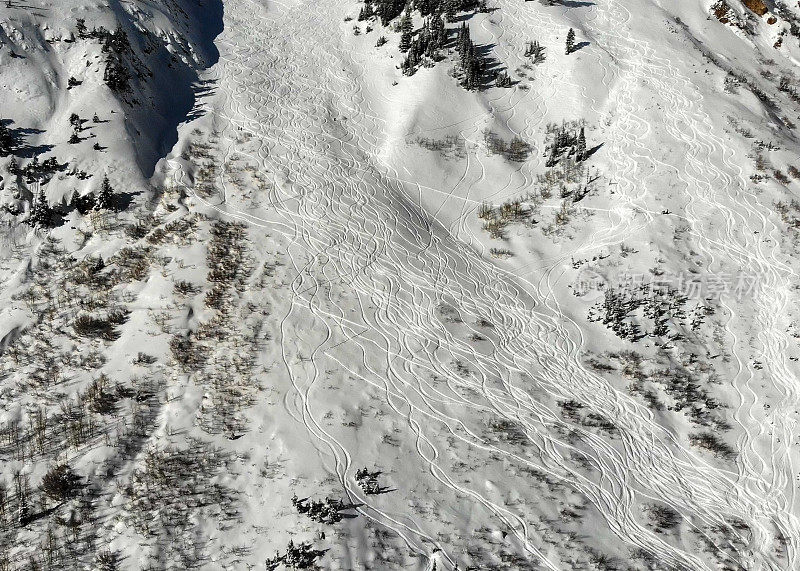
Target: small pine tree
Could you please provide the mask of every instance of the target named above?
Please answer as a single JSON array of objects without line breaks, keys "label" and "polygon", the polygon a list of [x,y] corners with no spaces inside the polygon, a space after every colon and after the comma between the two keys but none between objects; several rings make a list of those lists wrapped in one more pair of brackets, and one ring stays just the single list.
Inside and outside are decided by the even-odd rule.
[{"label": "small pine tree", "polygon": [[77,132],[73,132],[68,141],[69,144],[76,144],[81,142],[81,140]]},{"label": "small pine tree", "polygon": [[72,113],[69,119],[70,123],[75,130],[79,130],[82,126],[82,122],[78,114],[74,113]]},{"label": "small pine tree", "polygon": [[496,77],[496,83],[497,87],[509,87],[513,84],[511,78],[506,71],[498,73]]},{"label": "small pine tree", "polygon": [[87,29],[85,23],[85,19],[79,18],[77,20],[76,27],[79,38],[84,39],[87,35]]},{"label": "small pine tree", "polygon": [[575,49],[575,34],[574,29],[570,28],[567,35],[566,42],[566,55],[570,55]]},{"label": "small pine tree", "polygon": [[576,157],[578,161],[583,161],[586,157],[586,142],[584,128],[582,126],[577,140],[577,144]]},{"label": "small pine tree", "polygon": [[92,118],[93,123],[98,123],[101,121],[96,113],[93,116],[93,120]]},{"label": "small pine tree", "polygon": [[51,217],[51,211],[46,198],[43,188],[40,185],[38,195],[34,202],[30,215],[30,223],[35,226],[40,227],[45,227],[49,225]]},{"label": "small pine tree", "polygon": [[107,176],[104,176],[99,193],[96,200],[96,209],[101,210],[108,210],[112,204],[114,191]]}]

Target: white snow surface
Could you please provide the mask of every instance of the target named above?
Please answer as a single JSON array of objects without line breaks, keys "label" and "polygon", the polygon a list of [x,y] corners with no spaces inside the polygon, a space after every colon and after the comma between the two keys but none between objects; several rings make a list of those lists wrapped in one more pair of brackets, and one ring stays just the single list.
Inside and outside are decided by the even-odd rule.
[{"label": "white snow surface", "polygon": [[[24,223],[39,186],[2,169],[0,255],[0,478],[10,498],[1,510],[0,560],[10,568],[98,569],[102,554],[116,554],[118,569],[259,569],[291,540],[327,550],[316,563],[324,569],[800,569],[798,322],[798,201],[800,157],[797,67],[800,7],[772,1],[761,17],[736,0],[726,2],[748,29],[718,21],[709,0],[488,1],[489,11],[460,13],[452,29],[467,21],[473,38],[516,80],[512,87],[465,91],[454,76],[458,54],[404,77],[396,29],[354,19],[363,4],[330,0],[111,0],[15,0],[0,9],[0,109],[24,142],[15,159],[24,167],[39,152],[69,166],[42,186],[50,205],[62,205],[63,220],[50,229]],[[585,276],[684,276],[729,280],[755,276],[757,286],[743,295],[690,297],[685,311],[706,315],[696,328],[676,318],[670,336],[625,340],[589,315],[603,292],[575,295]],[[584,119],[589,146],[590,193],[578,202],[534,195],[545,166],[546,125]],[[121,97],[104,84],[101,42],[76,37],[75,18],[113,31],[121,26],[150,76],[133,77],[131,92]],[[83,481],[76,496],[58,503],[39,493],[44,474],[57,463],[68,463]],[[341,499],[352,505],[341,522],[321,525],[293,508],[291,496]],[[84,215],[65,206],[74,194],[96,193],[105,174],[118,194],[117,209]],[[477,212],[519,197],[528,213],[492,239]],[[81,315],[109,315],[114,310],[129,312],[107,339],[78,334],[74,324]],[[525,162],[509,161],[488,149],[485,132],[529,142],[534,150]],[[19,474],[29,478],[33,519],[20,524],[16,512]],[[355,475],[360,468],[378,471],[386,493],[365,495]],[[680,407],[677,385],[688,380],[707,392],[707,401]],[[88,387],[104,374],[116,405],[103,411]],[[185,338],[203,355],[198,364],[181,364],[173,347]],[[528,65],[524,45],[535,38],[548,50],[544,63]],[[698,445],[697,435],[713,433],[733,452],[727,456]],[[69,144],[71,113],[87,119],[77,144]],[[563,49],[569,27],[585,45],[568,56]],[[243,236],[219,243],[218,232],[233,221]],[[95,280],[80,276],[98,255],[105,261]],[[214,268],[232,263],[236,276],[220,279]],[[88,410],[78,429],[70,409]],[[708,412],[719,420],[704,425],[696,420]],[[658,512],[676,521],[658,524]]]}]

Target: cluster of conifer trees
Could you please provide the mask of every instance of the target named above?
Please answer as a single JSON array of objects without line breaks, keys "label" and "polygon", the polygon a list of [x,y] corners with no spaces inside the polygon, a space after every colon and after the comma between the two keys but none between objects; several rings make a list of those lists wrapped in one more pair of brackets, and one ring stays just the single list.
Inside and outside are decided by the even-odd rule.
[{"label": "cluster of conifer trees", "polygon": [[441,57],[439,50],[445,47],[447,40],[447,32],[444,22],[438,13],[427,18],[421,30],[417,36],[413,36],[413,26],[410,16],[406,13],[401,22],[401,33],[400,50],[408,53],[400,67],[405,75],[412,75],[420,64],[427,58],[432,61],[438,61]]},{"label": "cluster of conifer trees", "polygon": [[469,27],[463,22],[459,29],[457,43],[457,49],[459,53],[462,73],[461,83],[464,88],[468,90],[474,90],[480,87],[483,74],[486,68],[485,60],[476,50],[475,46],[471,40]]},{"label": "cluster of conifer trees", "polygon": [[112,33],[102,27],[88,30],[84,19],[77,19],[76,28],[80,39],[99,39],[102,43],[102,52],[108,54],[107,64],[104,74],[104,79],[109,88],[118,93],[123,93],[129,91],[130,73],[122,60],[122,56],[130,50],[130,43],[126,33],[121,28]]},{"label": "cluster of conifer trees", "polygon": [[482,0],[365,0],[364,6],[361,10],[358,17],[359,21],[367,20],[374,16],[380,19],[382,25],[386,26],[396,18],[401,16],[404,11],[418,10],[423,17],[431,16],[436,14],[444,16],[447,21],[453,21],[458,12],[479,8]]},{"label": "cluster of conifer trees", "polygon": [[579,131],[573,123],[565,123],[559,126],[555,125],[548,126],[548,134],[552,136],[552,142],[548,147],[549,157],[546,163],[546,167],[551,167],[558,163],[561,157],[565,155],[574,159],[578,162],[584,161],[587,156],[586,141],[584,127],[580,126]]}]

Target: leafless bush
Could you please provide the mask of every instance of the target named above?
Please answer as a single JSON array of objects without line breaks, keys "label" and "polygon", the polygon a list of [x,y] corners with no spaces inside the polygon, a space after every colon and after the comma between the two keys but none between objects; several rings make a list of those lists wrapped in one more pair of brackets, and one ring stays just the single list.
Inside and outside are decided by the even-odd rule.
[{"label": "leafless bush", "polygon": [[504,238],[505,234],[505,228],[508,223],[505,219],[500,218],[498,219],[491,219],[486,221],[483,225],[483,229],[489,232],[491,238],[496,239],[500,239]]},{"label": "leafless bush", "polygon": [[715,434],[710,432],[709,432],[694,434],[689,436],[690,442],[697,447],[705,449],[723,458],[728,459],[734,457],[736,453],[733,448],[722,440]]},{"label": "leafless bush", "polygon": [[520,138],[515,136],[508,143],[501,138],[496,134],[489,131],[484,132],[484,139],[487,149],[490,154],[499,154],[509,161],[518,162],[523,162],[528,159],[533,150],[532,146]]},{"label": "leafless bush", "polygon": [[51,468],[45,475],[42,480],[41,488],[43,493],[48,497],[57,502],[62,502],[75,496],[80,488],[81,480],[67,464],[60,464]]},{"label": "leafless bush", "polygon": [[672,508],[666,505],[657,504],[653,504],[645,507],[652,526],[658,531],[668,530],[677,527],[681,520],[680,514]]},{"label": "leafless bush", "polygon": [[175,361],[185,369],[190,370],[198,368],[204,364],[206,359],[204,350],[205,348],[199,345],[189,338],[181,336],[174,336],[170,342],[170,350]]},{"label": "leafless bush", "polygon": [[106,374],[101,374],[98,378],[93,380],[85,392],[85,399],[89,410],[99,414],[110,414],[114,412],[119,398],[117,391],[111,389],[109,379]]},{"label": "leafless bush", "polygon": [[200,290],[198,286],[189,282],[182,280],[177,280],[174,285],[174,291],[179,294],[184,295],[191,295],[196,293]]},{"label": "leafless bush", "polygon": [[455,135],[448,135],[441,139],[436,139],[420,137],[414,140],[417,144],[429,151],[440,153],[446,157],[462,158],[466,156],[465,143],[463,138]]},{"label": "leafless bush", "polygon": [[120,335],[116,330],[112,321],[108,318],[99,318],[84,314],[77,317],[73,323],[73,330],[80,336],[98,338],[110,341],[116,340]]}]

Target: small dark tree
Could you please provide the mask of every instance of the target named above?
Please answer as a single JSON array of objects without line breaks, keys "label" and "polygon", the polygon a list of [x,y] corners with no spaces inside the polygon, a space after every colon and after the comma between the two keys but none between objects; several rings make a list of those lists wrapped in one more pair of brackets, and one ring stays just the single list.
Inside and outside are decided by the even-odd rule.
[{"label": "small dark tree", "polygon": [[96,200],[96,208],[102,210],[108,210],[112,204],[114,191],[107,176],[104,176],[99,193]]},{"label": "small dark tree", "polygon": [[51,499],[59,503],[67,500],[75,496],[80,487],[80,477],[66,464],[60,464],[51,468],[45,475],[42,480],[41,488],[45,495]]},{"label": "small dark tree", "polygon": [[69,144],[76,144],[81,142],[81,140],[77,132],[73,132],[68,141]]},{"label": "small dark tree", "polygon": [[47,202],[43,187],[40,185],[38,195],[32,207],[29,220],[32,225],[39,227],[46,227],[50,224],[51,218],[51,210]]},{"label": "small dark tree", "polygon": [[87,37],[87,29],[85,23],[85,19],[78,18],[76,24],[77,33],[79,38],[83,39]]},{"label": "small dark tree", "polygon": [[581,128],[577,141],[576,157],[578,161],[583,161],[586,157],[586,141],[585,136],[584,127]]},{"label": "small dark tree", "polygon": [[574,52],[575,48],[575,34],[574,29],[570,28],[567,35],[566,42],[566,55],[569,55]]},{"label": "small dark tree", "polygon": [[506,71],[498,73],[496,77],[496,85],[499,87],[509,87],[513,84],[511,78]]},{"label": "small dark tree", "polygon": [[72,127],[76,130],[80,130],[82,126],[82,122],[78,114],[74,113],[72,113],[69,120]]}]

